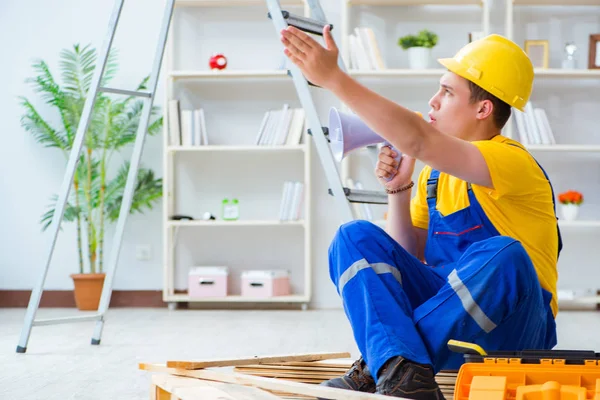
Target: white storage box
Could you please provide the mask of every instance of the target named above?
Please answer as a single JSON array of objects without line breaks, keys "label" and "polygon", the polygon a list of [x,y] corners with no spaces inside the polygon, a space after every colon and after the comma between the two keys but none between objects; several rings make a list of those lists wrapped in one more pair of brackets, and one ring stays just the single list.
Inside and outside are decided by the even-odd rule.
[{"label": "white storage box", "polygon": [[247,297],[263,297],[284,296],[290,294],[289,271],[281,270],[257,270],[253,271],[243,271],[241,279],[241,295]]},{"label": "white storage box", "polygon": [[224,297],[228,295],[228,291],[229,271],[228,267],[220,266],[198,266],[190,268],[188,280],[188,295],[195,298],[202,297]]}]

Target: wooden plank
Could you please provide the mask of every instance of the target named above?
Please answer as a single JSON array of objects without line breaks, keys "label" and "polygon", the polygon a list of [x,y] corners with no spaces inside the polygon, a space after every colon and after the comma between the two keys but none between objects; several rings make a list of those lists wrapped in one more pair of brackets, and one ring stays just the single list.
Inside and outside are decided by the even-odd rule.
[{"label": "wooden plank", "polygon": [[300,361],[295,362],[273,363],[263,363],[261,364],[268,365],[296,366],[308,366],[312,367],[315,366],[337,368],[344,368],[349,369],[352,365],[355,360],[349,359],[333,359],[331,360],[324,360],[304,362]]},{"label": "wooden plank", "polygon": [[170,397],[162,397],[166,400],[170,400],[174,396],[182,400],[254,400],[280,400],[281,398],[273,394],[254,387],[245,386],[236,384],[208,381],[184,377],[169,375],[153,375],[152,380],[154,385],[165,393]]},{"label": "wooden plank", "polygon": [[252,365],[235,367],[234,370],[241,372],[248,370],[266,370],[273,371],[277,370],[288,371],[318,371],[335,373],[339,373],[343,374],[347,372],[348,368],[334,368],[328,367],[296,366],[270,365],[265,364],[261,365]]},{"label": "wooden plank", "polygon": [[[191,370],[169,368],[162,364],[154,364],[140,363],[139,368],[143,370],[162,372],[180,376],[192,377],[207,380],[248,385],[271,391],[279,391],[334,400],[390,400],[389,396],[351,391],[323,386],[269,378],[248,375],[207,369]],[[409,400],[407,399],[398,397],[397,399]]]},{"label": "wooden plank", "polygon": [[219,367],[270,363],[274,363],[290,361],[315,361],[328,359],[347,358],[351,354],[346,352],[334,353],[324,353],[296,354],[285,355],[263,356],[261,357],[257,356],[228,359],[213,359],[193,361],[177,361],[175,360],[167,361],[166,366],[170,368],[188,369],[190,370],[207,368],[212,367]]},{"label": "wooden plank", "polygon": [[250,369],[245,369],[247,370],[233,371],[236,372],[257,375],[263,374],[267,374],[272,375],[272,374],[284,376],[298,376],[323,377],[327,378],[334,377],[338,377],[344,374],[318,371],[297,371],[275,370],[268,370],[260,369],[262,370]]},{"label": "wooden plank", "polygon": [[154,386],[155,394],[155,399],[158,400],[172,400],[171,398],[171,394],[167,391],[158,386]]}]

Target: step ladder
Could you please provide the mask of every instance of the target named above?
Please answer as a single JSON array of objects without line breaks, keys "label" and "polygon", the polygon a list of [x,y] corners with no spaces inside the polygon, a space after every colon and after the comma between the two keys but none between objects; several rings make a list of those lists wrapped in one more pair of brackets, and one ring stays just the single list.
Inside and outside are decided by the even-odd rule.
[{"label": "step ladder", "polygon": [[[340,215],[342,223],[355,220],[351,203],[387,204],[388,200],[387,194],[382,191],[358,190],[349,188],[344,186],[340,176],[337,164],[331,151],[327,137],[329,129],[321,124],[308,86],[316,87],[305,78],[299,68],[291,62],[288,73],[292,78],[302,106],[305,110],[308,126],[308,133],[313,137],[329,187],[329,193],[336,199],[337,211]],[[322,36],[322,31],[327,22],[325,15],[318,0],[306,0],[310,10],[311,18],[295,15],[286,10],[282,10],[278,0],[266,0],[268,8],[268,18],[272,20],[278,37],[281,31],[288,26],[293,26],[307,33],[315,35]],[[338,64],[342,70],[347,71],[340,53],[338,57]],[[373,161],[377,160],[376,148],[372,147],[369,150]]]},{"label": "step ladder", "polygon": [[[154,99],[168,33],[172,17],[175,0],[166,0],[165,8],[148,86],[150,91],[134,91],[103,87],[100,86],[125,0],[116,0],[108,25],[108,31],[100,51],[89,92],[85,102],[59,194],[57,205],[50,227],[51,236],[47,251],[46,262],[43,271],[32,292],[16,352],[25,354],[32,327],[73,322],[96,321],[91,344],[96,345],[100,344],[101,336],[104,323],[104,315],[108,308],[126,221],[131,207],[138,170]],[[143,108],[136,136],[122,202],[117,223],[98,311],[94,314],[39,320],[35,319],[49,267],[77,165],[98,92],[110,93],[119,95],[139,97],[143,99]]]}]

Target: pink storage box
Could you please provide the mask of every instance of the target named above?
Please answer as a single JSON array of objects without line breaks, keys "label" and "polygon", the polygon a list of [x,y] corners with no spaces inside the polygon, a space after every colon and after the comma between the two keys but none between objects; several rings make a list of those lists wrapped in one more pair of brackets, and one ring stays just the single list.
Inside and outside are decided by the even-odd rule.
[{"label": "pink storage box", "polygon": [[242,273],[241,292],[241,296],[252,297],[268,297],[289,295],[290,293],[289,272],[281,270],[258,270],[256,271],[245,271]]},{"label": "pink storage box", "polygon": [[228,283],[229,271],[227,267],[217,266],[203,266],[199,267],[194,267],[190,268],[188,280],[188,293],[189,297],[224,297],[228,295]]}]

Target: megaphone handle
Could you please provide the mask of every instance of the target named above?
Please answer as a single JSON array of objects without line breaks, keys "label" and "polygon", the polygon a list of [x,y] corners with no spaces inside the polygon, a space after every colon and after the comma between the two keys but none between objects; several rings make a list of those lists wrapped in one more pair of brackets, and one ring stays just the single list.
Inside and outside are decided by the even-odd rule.
[{"label": "megaphone handle", "polygon": [[[384,144],[382,145],[390,147],[391,150],[396,153],[396,157],[393,158],[398,162],[398,167],[402,156],[402,153],[400,152],[391,145],[392,144],[388,142],[384,142]],[[395,171],[390,177],[385,179],[385,180],[389,182],[390,181],[395,177],[396,173]]]}]

